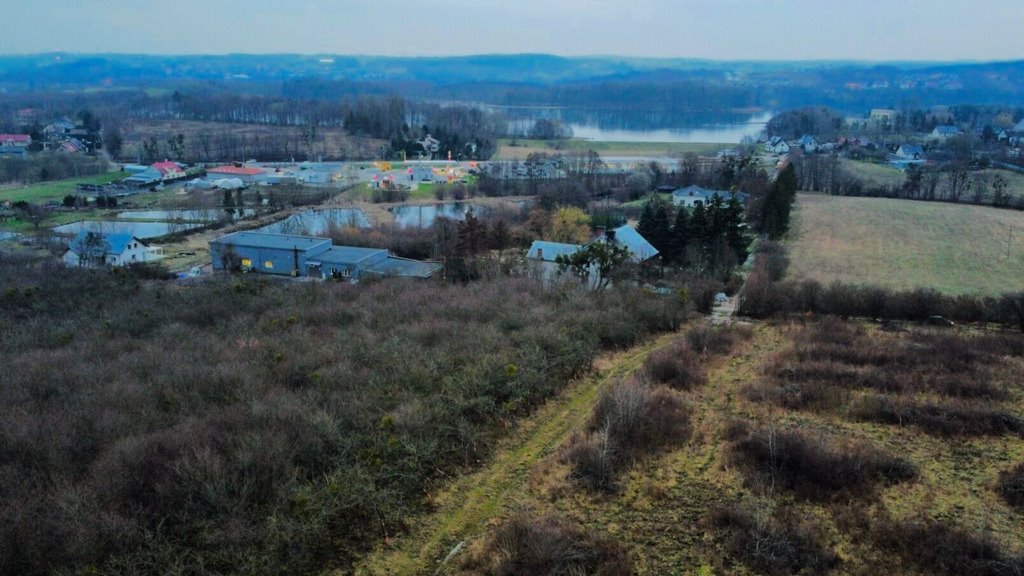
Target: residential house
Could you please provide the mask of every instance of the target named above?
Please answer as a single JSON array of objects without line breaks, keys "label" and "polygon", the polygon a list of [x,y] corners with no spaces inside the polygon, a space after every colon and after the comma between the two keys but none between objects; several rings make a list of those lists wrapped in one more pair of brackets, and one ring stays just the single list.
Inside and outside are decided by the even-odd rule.
[{"label": "residential house", "polygon": [[1016,124],[1013,128],[1010,129],[1010,132],[1021,134],[1024,134],[1024,120],[1021,120],[1020,122]]},{"label": "residential house", "polygon": [[818,151],[819,145],[815,137],[810,135],[804,135],[799,138],[796,143],[799,148],[805,153],[810,154]]},{"label": "residential house", "polygon": [[186,177],[186,173],[179,164],[169,161],[155,163],[141,171],[137,171],[131,176],[125,179],[125,184],[130,186],[141,187],[153,186],[162,182],[166,182],[181,179]]},{"label": "residential house", "polygon": [[85,143],[78,139],[73,137],[68,137],[58,143],[60,150],[70,154],[74,154],[84,152],[88,149]]},{"label": "residential house", "polygon": [[154,250],[147,244],[133,235],[125,233],[107,233],[96,231],[82,230],[70,243],[62,258],[63,262],[70,266],[122,266],[150,261],[159,258],[159,250]]},{"label": "residential house", "polygon": [[790,145],[785,139],[780,136],[773,136],[765,143],[764,148],[766,153],[779,155],[788,154],[790,151]]},{"label": "residential house", "polygon": [[678,189],[672,192],[672,201],[675,206],[693,207],[699,202],[706,205],[710,203],[714,196],[718,196],[725,200],[727,200],[734,196],[744,204],[747,199],[747,195],[743,193],[734,193],[729,191],[706,189],[696,185],[693,185]]},{"label": "residential house", "polygon": [[210,179],[225,178],[237,178],[246,184],[253,184],[265,178],[267,170],[262,168],[250,166],[228,165],[221,166],[207,169],[207,174]]},{"label": "residential house", "polygon": [[433,156],[437,154],[440,148],[440,141],[428,134],[422,139],[416,142],[421,146],[428,156]]},{"label": "residential house", "polygon": [[912,144],[903,144],[896,150],[896,155],[899,159],[906,160],[919,160],[924,157],[924,153],[923,149],[920,145]]},{"label": "residential house", "polygon": [[31,144],[32,140],[31,136],[24,134],[0,134],[0,158],[11,157],[27,158],[28,154],[28,148]]},{"label": "residential house", "polygon": [[383,277],[428,278],[441,270],[442,264],[435,262],[424,262],[392,256],[387,250],[344,246],[333,246],[330,239],[318,237],[254,232],[236,232],[209,242],[214,270],[228,270],[238,266],[241,270],[278,275],[303,276],[322,279],[341,278],[357,281],[368,276]]},{"label": "residential house", "polygon": [[940,125],[935,127],[930,136],[934,138],[944,139],[955,136],[960,135],[961,131],[957,126],[951,125]]},{"label": "residential house", "polygon": [[52,139],[59,139],[71,135],[72,131],[74,131],[76,127],[75,123],[65,118],[62,118],[54,121],[43,128],[43,134]]},{"label": "residential house", "polygon": [[[560,256],[568,257],[582,249],[582,245],[551,242],[538,240],[533,242],[527,254],[527,262],[533,273],[543,280],[549,281],[558,277],[561,272],[561,267],[557,261]],[[659,252],[642,235],[629,225],[624,225],[620,227],[600,233],[592,242],[604,242],[617,244],[629,249],[629,260],[636,263],[642,263],[656,256]],[[587,283],[590,287],[594,287],[599,280],[596,269],[592,267],[588,274]]]}]

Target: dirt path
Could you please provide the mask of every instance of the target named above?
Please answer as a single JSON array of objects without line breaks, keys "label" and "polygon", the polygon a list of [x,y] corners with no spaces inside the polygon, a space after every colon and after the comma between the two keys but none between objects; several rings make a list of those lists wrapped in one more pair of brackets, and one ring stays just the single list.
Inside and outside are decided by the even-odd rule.
[{"label": "dirt path", "polygon": [[434,496],[437,510],[419,521],[411,533],[400,537],[388,545],[381,545],[357,567],[355,573],[362,575],[399,575],[432,574],[453,548],[466,539],[480,534],[486,528],[486,523],[526,495],[528,475],[534,466],[557,449],[588,415],[602,387],[640,366],[650,352],[670,342],[678,335],[671,333],[624,351],[603,356],[595,362],[596,373],[571,384],[561,395],[549,401],[532,416],[519,424],[516,430],[500,443],[491,461],[485,468],[461,478]]}]

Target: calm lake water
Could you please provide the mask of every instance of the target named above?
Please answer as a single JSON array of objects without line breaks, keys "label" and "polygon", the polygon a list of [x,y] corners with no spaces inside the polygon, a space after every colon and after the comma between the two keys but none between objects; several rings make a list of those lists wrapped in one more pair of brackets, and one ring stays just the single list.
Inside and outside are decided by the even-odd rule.
[{"label": "calm lake water", "polygon": [[371,223],[363,211],[358,209],[325,209],[323,210],[308,210],[294,214],[281,221],[270,224],[259,229],[260,232],[299,235],[320,235],[325,233],[331,228],[358,227],[363,228],[370,227]]},{"label": "calm lake water", "polygon": [[[116,218],[128,220],[181,220],[207,222],[217,221],[225,217],[226,213],[223,208],[209,208],[205,209],[152,210],[138,210],[119,212]],[[242,216],[250,216],[256,213],[253,208],[245,208]],[[236,208],[236,218],[238,213]]]},{"label": "calm lake water", "polygon": [[202,224],[178,222],[142,222],[120,221],[79,221],[55,227],[53,231],[59,234],[74,235],[83,230],[108,233],[129,233],[141,239],[152,238],[185,231],[201,226]]},{"label": "calm lake water", "polygon": [[532,200],[522,199],[508,199],[495,206],[486,206],[465,202],[452,202],[430,205],[403,205],[394,207],[390,209],[395,218],[395,223],[401,227],[430,227],[440,217],[456,220],[465,220],[466,215],[471,208],[477,217],[485,217],[492,214],[496,211],[505,210],[518,212],[527,208],[532,204]]},{"label": "calm lake water", "polygon": [[746,136],[756,138],[773,115],[770,111],[754,114],[726,112],[706,113],[679,113],[643,112],[632,110],[583,110],[567,108],[544,108],[494,107],[510,117],[512,128],[525,134],[537,118],[551,118],[563,121],[572,128],[574,137],[593,140],[619,142],[662,142],[685,143],[695,142],[737,144]]}]

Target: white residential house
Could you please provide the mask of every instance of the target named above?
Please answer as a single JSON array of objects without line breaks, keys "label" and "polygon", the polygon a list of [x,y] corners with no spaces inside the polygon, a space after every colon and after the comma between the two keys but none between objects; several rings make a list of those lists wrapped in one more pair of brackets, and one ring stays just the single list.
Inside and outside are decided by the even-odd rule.
[{"label": "white residential house", "polygon": [[779,136],[773,136],[764,145],[765,152],[772,154],[781,155],[789,153],[790,149],[789,143],[783,138]]},{"label": "white residential house", "polygon": [[817,152],[819,148],[819,144],[814,136],[804,135],[797,141],[798,147],[805,153],[809,154]]},{"label": "white residential house", "polygon": [[961,131],[957,126],[949,125],[936,126],[931,135],[932,138],[944,139],[955,136],[960,135]]},{"label": "white residential house", "polygon": [[143,241],[130,234],[124,233],[108,233],[86,230],[82,230],[69,245],[62,258],[63,262],[70,266],[113,266],[117,267],[156,260],[162,256],[159,248],[151,247]]},{"label": "white residential house", "polygon": [[901,159],[908,160],[919,160],[923,158],[924,154],[923,148],[919,145],[913,144],[903,144],[896,150],[896,156]]},{"label": "white residential house", "polygon": [[421,140],[416,142],[423,148],[427,155],[434,156],[439,152],[440,146],[440,141],[428,134]]}]

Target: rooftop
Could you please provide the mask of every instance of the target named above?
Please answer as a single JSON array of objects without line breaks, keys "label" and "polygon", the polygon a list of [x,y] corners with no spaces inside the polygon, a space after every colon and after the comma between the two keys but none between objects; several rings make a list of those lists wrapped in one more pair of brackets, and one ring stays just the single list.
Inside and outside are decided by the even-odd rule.
[{"label": "rooftop", "polygon": [[263,174],[267,171],[263,168],[249,167],[240,167],[228,165],[207,169],[207,173],[252,176]]},{"label": "rooftop", "polygon": [[103,247],[105,254],[120,254],[124,252],[128,244],[134,241],[146,246],[146,243],[127,233],[108,233],[85,230],[81,230],[71,242],[68,247],[79,254],[84,249],[86,236],[91,233],[102,237],[106,245],[98,245],[93,247],[93,251],[99,255],[97,248]]},{"label": "rooftop", "polygon": [[22,142],[26,143],[31,141],[31,136],[24,134],[0,134],[0,142]]},{"label": "rooftop", "polygon": [[325,244],[329,246],[332,241],[328,238],[305,236],[263,233],[255,232],[235,232],[211,241],[212,243],[238,245],[239,246],[284,249],[297,249],[305,251]]},{"label": "rooftop", "polygon": [[537,240],[533,242],[527,254],[527,258],[532,259],[538,259],[546,261],[555,261],[558,256],[570,256],[579,250],[583,246],[578,245]]},{"label": "rooftop", "polygon": [[333,264],[356,264],[377,255],[387,255],[387,249],[340,246],[334,246],[326,251],[316,256],[316,260]]},{"label": "rooftop", "polygon": [[421,278],[427,278],[439,271],[442,267],[442,264],[438,262],[425,262],[389,256],[381,261],[370,264],[367,268],[367,272],[375,273],[385,276],[395,276]]}]

